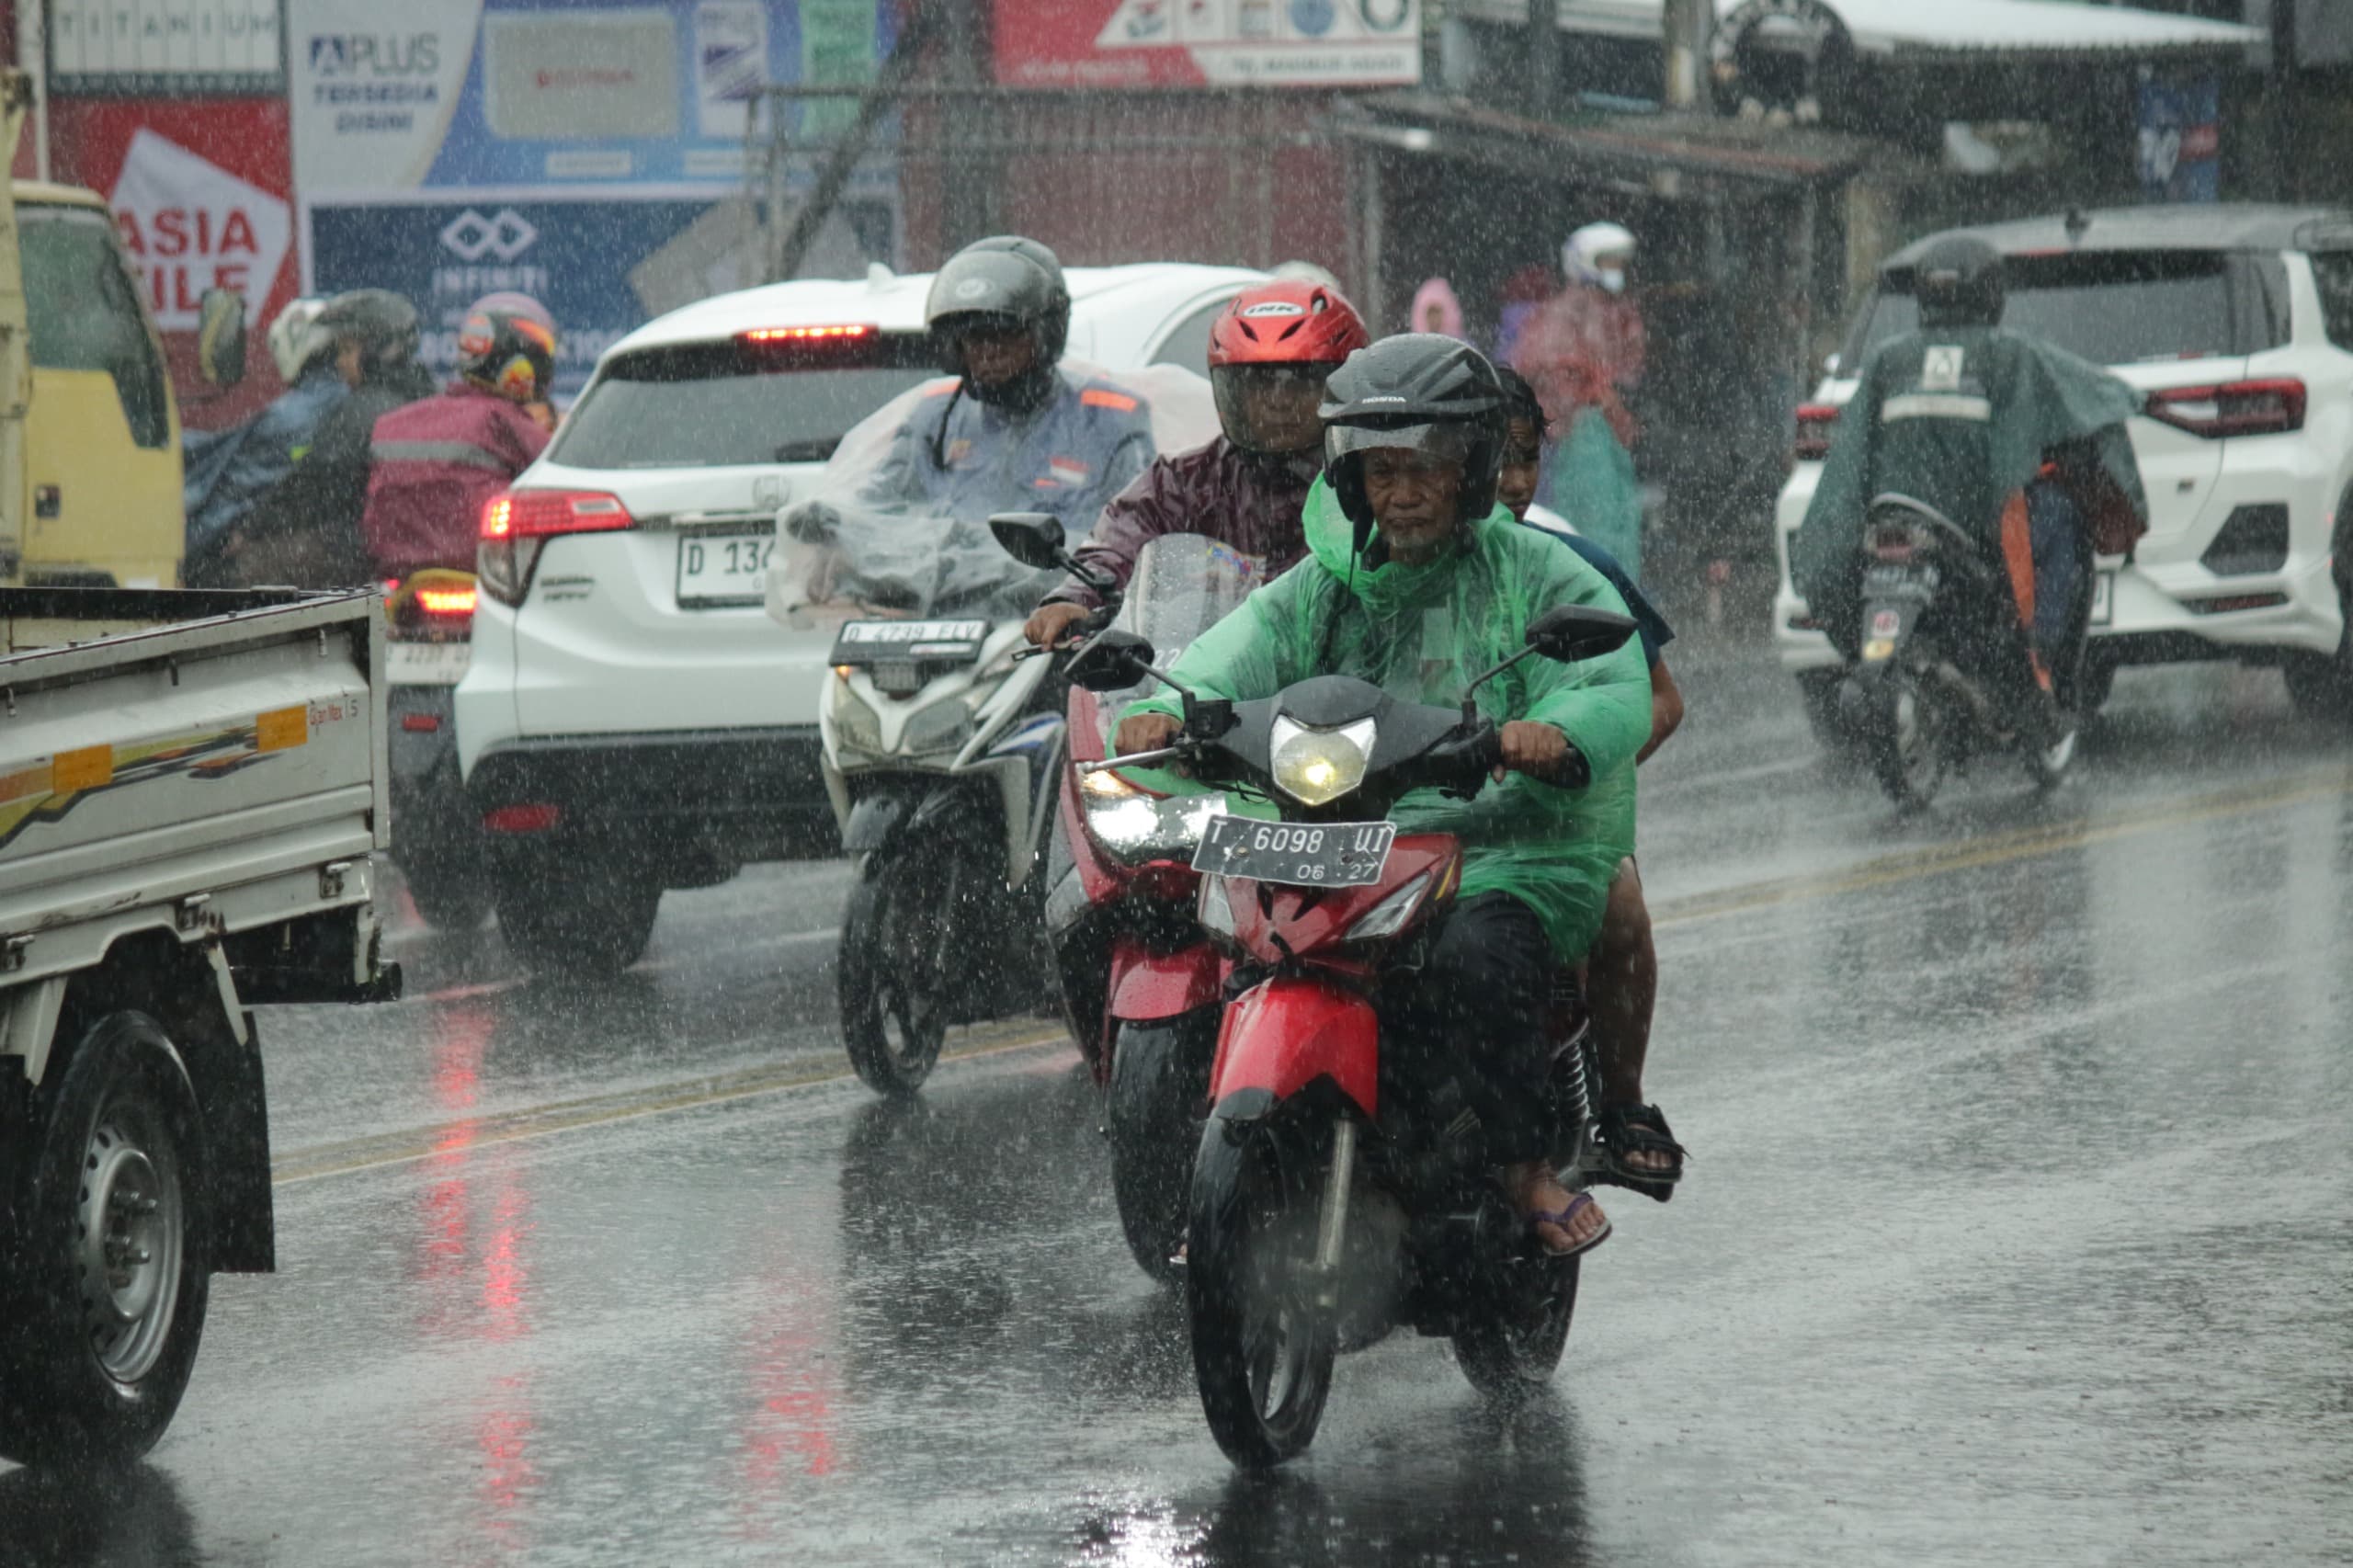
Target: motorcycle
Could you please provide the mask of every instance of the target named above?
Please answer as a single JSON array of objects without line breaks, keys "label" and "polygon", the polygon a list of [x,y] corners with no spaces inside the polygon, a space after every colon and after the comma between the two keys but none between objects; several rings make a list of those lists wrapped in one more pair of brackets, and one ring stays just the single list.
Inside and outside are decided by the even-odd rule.
[{"label": "motorcycle", "polygon": [[[1545,1254],[1482,1161],[1475,1120],[1444,1091],[1415,1104],[1377,1095],[1381,1040],[1370,994],[1392,963],[1408,964],[1450,903],[1463,863],[1460,843],[1449,834],[1399,835],[1387,811],[1415,788],[1473,797],[1501,756],[1499,732],[1466,698],[1461,710],[1402,702],[1351,676],[1313,676],[1266,699],[1238,703],[1201,699],[1152,666],[1148,642],[1118,631],[1102,632],[1071,660],[1069,679],[1096,691],[1150,678],[1178,691],[1185,718],[1172,746],[1118,759],[1122,768],[1178,760],[1203,780],[1278,804],[1279,821],[1220,815],[1208,820],[1193,864],[1202,873],[1196,917],[1250,983],[1225,1006],[1189,1187],[1185,1283],[1197,1383],[1211,1430],[1228,1457],[1250,1468],[1279,1464],[1311,1445],[1326,1402],[1336,1353],[1370,1346],[1401,1325],[1451,1338],[1465,1373],[1481,1391],[1504,1397],[1548,1381],[1564,1347],[1575,1301],[1578,1261]],[[1571,973],[1556,977],[1552,1032],[1557,1052],[1546,1093],[1563,1183],[1588,1186],[1604,1169],[1591,1089],[1598,1066]],[[1568,662],[1608,653],[1633,632],[1630,618],[1583,607],[1557,607],[1529,623],[1527,646],[1474,681],[1470,690],[1531,653]]]},{"label": "motorcycle", "polygon": [[[1924,502],[1887,493],[1873,498],[1868,515],[1859,659],[1841,698],[1849,729],[1862,737],[1875,775],[1889,798],[1903,808],[1928,805],[1948,772],[1961,770],[1979,753],[2017,752],[2039,789],[2055,788],[2073,760],[2076,736],[2071,724],[2048,746],[2027,739],[2013,693],[2026,689],[2033,678],[2006,570],[1966,530]],[[2062,669],[2054,685],[2061,707],[2071,707],[2081,672]],[[2084,590],[2070,614],[2087,614],[2091,573],[2077,573]]]},{"label": "motorcycle", "polygon": [[[1190,862],[1206,821],[1229,809],[1222,794],[1173,790],[1170,779],[1131,779],[1110,768],[1083,769],[1105,758],[1120,710],[1146,686],[1101,694],[1073,685],[1067,698],[1068,759],[1060,773],[1058,832],[1051,846],[1043,911],[1067,1023],[1103,1098],[1115,1198],[1125,1238],[1139,1266],[1160,1281],[1175,1278],[1191,1151],[1204,1108],[1222,1003],[1222,962],[1193,918],[1199,882]],[[1233,608],[1264,579],[1263,563],[1204,536],[1173,535],[1151,540],[1138,555],[1126,593],[1105,592],[1103,608],[1081,625],[1088,634],[1108,626],[1142,636],[1169,658]],[[990,527],[1009,553],[1031,565],[1074,569],[1055,518],[1036,513],[993,517]]]},{"label": "motorcycle", "polygon": [[387,585],[385,610],[389,625],[386,653],[390,797],[393,829],[392,854],[421,916],[431,926],[450,932],[471,931],[481,924],[491,900],[486,835],[461,786],[454,723],[454,689],[468,670],[477,586],[472,572],[431,568]]}]

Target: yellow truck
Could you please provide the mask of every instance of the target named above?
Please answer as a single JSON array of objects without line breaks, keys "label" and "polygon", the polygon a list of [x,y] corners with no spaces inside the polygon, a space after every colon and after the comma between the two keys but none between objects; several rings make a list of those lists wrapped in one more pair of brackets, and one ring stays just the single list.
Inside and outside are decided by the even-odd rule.
[{"label": "yellow truck", "polygon": [[[20,179],[0,218],[0,585],[156,588],[177,586],[185,540],[179,421],[160,339],[103,199],[89,190]],[[243,375],[244,301],[233,292],[218,290],[206,298],[199,341],[202,375],[220,385]],[[30,98],[29,80],[20,72],[0,73],[6,123],[0,142],[13,154]]]}]

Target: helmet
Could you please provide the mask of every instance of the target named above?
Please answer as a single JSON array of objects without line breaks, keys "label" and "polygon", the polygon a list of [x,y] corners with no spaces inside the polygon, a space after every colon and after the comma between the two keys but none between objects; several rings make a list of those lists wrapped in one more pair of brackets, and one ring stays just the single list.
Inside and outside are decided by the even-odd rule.
[{"label": "helmet", "polygon": [[1918,305],[1920,324],[1925,327],[1990,326],[1999,324],[2005,304],[2004,269],[2001,256],[1988,242],[1962,233],[1933,240],[1922,252],[1912,269],[1914,292]]},{"label": "helmet", "polygon": [[322,298],[308,297],[292,300],[271,323],[267,335],[267,347],[281,381],[290,384],[298,379],[315,357],[333,347],[334,335],[318,325],[318,318],[327,301]]},{"label": "helmet", "polygon": [[1355,352],[1329,379],[1320,415],[1325,426],[1325,472],[1362,551],[1375,523],[1362,479],[1363,452],[1377,448],[1404,448],[1457,459],[1464,470],[1458,503],[1459,522],[1484,517],[1495,506],[1505,429],[1504,393],[1491,363],[1475,348],[1454,338],[1427,333],[1391,336]]},{"label": "helmet", "polygon": [[[1618,223],[1604,222],[1585,225],[1571,234],[1562,249],[1563,274],[1572,282],[1602,288],[1612,293],[1622,292],[1625,285],[1624,260],[1631,257],[1638,246],[1634,234]],[[1614,266],[1607,261],[1611,257],[1619,258]]]},{"label": "helmet", "polygon": [[1340,281],[1335,274],[1315,262],[1295,258],[1276,265],[1272,269],[1274,278],[1318,283],[1337,293],[1343,292]]},{"label": "helmet", "polygon": [[980,325],[1030,332],[1037,351],[1033,370],[1006,388],[981,388],[967,381],[967,390],[981,401],[1028,403],[1040,401],[1067,340],[1071,301],[1059,260],[1048,246],[1022,236],[1000,235],[976,241],[952,256],[935,275],[926,303],[926,321],[944,369],[961,378],[967,375],[961,341],[961,331]]},{"label": "helmet", "polygon": [[1310,281],[1276,281],[1249,287],[1236,295],[1211,324],[1208,351],[1209,370],[1221,422],[1233,444],[1245,450],[1266,450],[1254,437],[1243,389],[1254,380],[1269,376],[1313,378],[1320,391],[1325,373],[1370,341],[1369,332],[1354,308],[1336,289]]},{"label": "helmet", "polygon": [[418,314],[414,305],[401,295],[382,289],[362,289],[336,295],[327,301],[313,324],[336,342],[356,341],[361,346],[363,365],[380,367],[398,365],[415,357],[418,343]]},{"label": "helmet", "polygon": [[517,403],[538,401],[546,395],[553,375],[557,335],[552,318],[534,299],[518,293],[501,292],[483,297],[469,309],[458,335],[459,371],[466,379]]}]

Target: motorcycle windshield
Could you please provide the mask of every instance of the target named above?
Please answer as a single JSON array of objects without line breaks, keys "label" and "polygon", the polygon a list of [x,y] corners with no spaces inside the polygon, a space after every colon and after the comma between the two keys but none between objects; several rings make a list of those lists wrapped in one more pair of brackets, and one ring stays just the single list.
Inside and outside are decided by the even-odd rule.
[{"label": "motorcycle windshield", "polygon": [[878,613],[1023,619],[1060,580],[1059,572],[1027,567],[1002,550],[986,526],[990,515],[1005,512],[1050,512],[1061,518],[1069,548],[1085,542],[1105,504],[1154,456],[1200,445],[1218,432],[1213,397],[1205,379],[1176,365],[1111,373],[1065,359],[1059,368],[1067,391],[1059,402],[1023,423],[973,403],[952,380],[931,381],[892,400],[847,433],[809,491],[779,514],[779,551],[772,574],[771,607],[824,619]]},{"label": "motorcycle windshield", "polygon": [[[1115,627],[1138,633],[1153,643],[1156,666],[1166,669],[1194,640],[1221,620],[1268,578],[1264,561],[1202,535],[1171,534],[1149,540],[1138,556]],[[1098,697],[1097,717],[1107,748],[1120,711],[1159,686],[1148,678],[1140,685]]]}]

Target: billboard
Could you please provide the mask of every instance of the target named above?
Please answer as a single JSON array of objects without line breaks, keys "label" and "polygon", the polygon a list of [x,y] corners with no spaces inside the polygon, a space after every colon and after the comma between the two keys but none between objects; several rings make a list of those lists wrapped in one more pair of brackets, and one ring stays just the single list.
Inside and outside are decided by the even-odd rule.
[{"label": "billboard", "polygon": [[2155,202],[2216,202],[2219,199],[2220,98],[2218,78],[2211,71],[2172,81],[2144,71],[2138,93],[2137,164],[2144,199]]},{"label": "billboard", "polygon": [[280,0],[152,0],[130,6],[119,0],[44,0],[48,6],[49,85],[57,95],[150,94],[179,96],[275,94],[283,88]]},{"label": "billboard", "polygon": [[[479,294],[510,287],[540,296],[563,328],[558,386],[568,396],[610,341],[663,310],[751,280],[759,242],[747,199],[746,146],[754,101],[768,85],[867,81],[891,43],[894,6],[883,0],[287,0],[289,92],[303,276],[312,292],[379,285],[409,294],[426,315],[427,358],[446,365],[454,324]],[[808,268],[842,273],[896,257],[896,172],[880,157],[861,172]],[[786,188],[806,188],[822,147],[805,141]]]},{"label": "billboard", "polygon": [[1331,87],[1419,83],[1422,71],[1421,0],[1063,0],[1048,6],[1033,0],[995,0],[995,74],[1001,85],[1074,89],[1188,86],[1252,86]]}]

